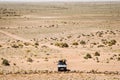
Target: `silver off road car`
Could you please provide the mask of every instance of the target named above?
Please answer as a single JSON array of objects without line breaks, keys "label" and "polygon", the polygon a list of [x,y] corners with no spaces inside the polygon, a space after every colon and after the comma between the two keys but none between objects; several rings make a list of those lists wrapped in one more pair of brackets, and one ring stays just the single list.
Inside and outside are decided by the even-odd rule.
[{"label": "silver off road car", "polygon": [[59,60],[58,63],[58,71],[67,71],[67,67],[66,60]]}]

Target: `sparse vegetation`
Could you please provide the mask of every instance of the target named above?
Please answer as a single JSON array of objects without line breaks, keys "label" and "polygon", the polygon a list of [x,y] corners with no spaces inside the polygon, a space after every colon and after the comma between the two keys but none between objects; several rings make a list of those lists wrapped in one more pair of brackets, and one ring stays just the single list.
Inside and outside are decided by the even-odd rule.
[{"label": "sparse vegetation", "polygon": [[45,61],[48,61],[48,59],[49,58],[45,57]]},{"label": "sparse vegetation", "polygon": [[88,59],[92,58],[91,54],[87,53],[84,58],[84,59]]},{"label": "sparse vegetation", "polygon": [[80,41],[81,46],[82,45],[85,45],[86,43],[86,42],[82,40],[83,41]]},{"label": "sparse vegetation", "polygon": [[66,43],[55,43],[55,46],[61,47],[62,48],[66,48],[70,46]]},{"label": "sparse vegetation", "polygon": [[99,52],[95,52],[94,56],[100,56],[100,53]]},{"label": "sparse vegetation", "polygon": [[14,44],[10,47],[14,48],[18,48],[20,47],[16,44]]},{"label": "sparse vegetation", "polygon": [[31,50],[26,50],[27,53],[31,52]]},{"label": "sparse vegetation", "polygon": [[19,45],[18,43],[19,48],[23,48],[24,45],[19,43]]},{"label": "sparse vegetation", "polygon": [[32,58],[27,58],[27,62],[33,62]]},{"label": "sparse vegetation", "polygon": [[73,36],[70,35],[66,37],[68,38],[69,39]]},{"label": "sparse vegetation", "polygon": [[112,40],[108,42],[108,46],[112,46],[116,44],[117,42],[117,41],[113,39],[114,40]]},{"label": "sparse vegetation", "polygon": [[2,64],[2,65],[6,66],[10,66],[9,61],[7,59],[3,59]]},{"label": "sparse vegetation", "polygon": [[39,46],[39,43],[37,42],[34,44],[37,46]]},{"label": "sparse vegetation", "polygon": [[101,40],[104,45],[112,46],[116,44],[117,42],[117,41],[113,39],[113,40],[108,41],[105,39],[103,39]]},{"label": "sparse vegetation", "polygon": [[120,57],[118,57],[117,60],[120,61]]},{"label": "sparse vegetation", "polygon": [[103,45],[99,45],[96,47],[100,48],[101,47],[106,47]]},{"label": "sparse vegetation", "polygon": [[25,42],[24,45],[27,46],[32,45],[28,42]]},{"label": "sparse vegetation", "polygon": [[78,42],[73,42],[72,45],[79,45]]},{"label": "sparse vegetation", "polygon": [[[1,57],[0,64],[0,74],[3,73],[0,76],[1,80],[14,79],[14,77],[19,80],[23,80],[27,79],[32,80],[64,80],[62,79],[69,80],[95,80],[93,79],[99,80],[99,78],[102,80],[116,80],[120,78],[120,68],[118,67],[120,62],[120,32],[119,26],[120,24],[120,16],[118,15],[118,11],[120,14],[120,4],[115,2],[108,3],[104,2],[100,3],[72,3],[50,3],[50,5],[45,3],[29,3],[19,3],[2,3],[1,1],[0,6],[0,44],[0,59]],[[57,72],[57,63],[58,59],[65,59],[69,62],[65,63],[68,65],[67,68],[70,68],[71,71],[62,72]],[[18,14],[22,16],[13,16]],[[115,73],[115,75],[111,74]],[[117,31],[114,30],[117,29]]]},{"label": "sparse vegetation", "polygon": [[0,45],[1,48],[3,46],[1,45]]}]

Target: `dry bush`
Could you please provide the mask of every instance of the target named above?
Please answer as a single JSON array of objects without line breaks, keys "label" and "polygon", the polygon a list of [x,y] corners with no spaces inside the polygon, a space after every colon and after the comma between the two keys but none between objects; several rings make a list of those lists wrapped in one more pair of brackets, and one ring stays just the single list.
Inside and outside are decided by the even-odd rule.
[{"label": "dry bush", "polygon": [[94,56],[100,56],[100,53],[99,52],[95,52]]},{"label": "dry bush", "polygon": [[104,45],[107,45],[108,41],[105,39],[103,39],[101,40]]},{"label": "dry bush", "polygon": [[23,48],[24,45],[20,43],[17,45],[21,48]]},{"label": "dry bush", "polygon": [[96,47],[100,48],[101,47],[106,47],[103,45],[99,45]]},{"label": "dry bush", "polygon": [[1,45],[0,45],[1,48],[3,46]]},{"label": "dry bush", "polygon": [[70,46],[66,43],[55,43],[55,46],[62,47],[60,48],[65,48],[66,46],[66,48]]},{"label": "dry bush", "polygon": [[85,45],[87,43],[85,41],[81,40],[80,43],[81,45]]},{"label": "dry bush", "polygon": [[117,41],[113,39],[113,40],[108,41],[105,39],[103,39],[101,40],[103,44],[110,46],[112,46],[116,44],[117,42]]},{"label": "dry bush", "polygon": [[45,57],[45,61],[48,61],[48,59],[49,58]]},{"label": "dry bush", "polygon": [[96,35],[98,35],[98,37],[102,37],[103,33],[103,31],[100,31],[96,32]]},{"label": "dry bush", "polygon": [[3,59],[2,64],[2,65],[6,66],[10,66],[9,61],[7,59]]},{"label": "dry bush", "polygon": [[16,44],[14,44],[10,47],[14,48],[18,48],[20,47]]},{"label": "dry bush", "polygon": [[25,42],[24,45],[27,46],[32,45],[28,42]]},{"label": "dry bush", "polygon": [[69,39],[73,36],[70,35],[66,37],[68,38]]},{"label": "dry bush", "polygon": [[72,45],[79,45],[78,42],[73,42]]},{"label": "dry bush", "polygon": [[84,59],[88,59],[92,58],[91,54],[87,53],[85,57],[84,58]]},{"label": "dry bush", "polygon": [[36,44],[34,45],[39,46],[39,43],[37,42],[34,43]]},{"label": "dry bush", "polygon": [[98,44],[94,42],[90,44],[96,45]]},{"label": "dry bush", "polygon": [[120,61],[120,57],[118,57],[117,60]]},{"label": "dry bush", "polygon": [[32,58],[27,58],[27,62],[33,62]]},{"label": "dry bush", "polygon": [[31,50],[26,50],[27,53],[31,52]]},{"label": "dry bush", "polygon": [[116,44],[118,42],[116,40],[112,40],[108,42],[108,46],[112,46]]}]

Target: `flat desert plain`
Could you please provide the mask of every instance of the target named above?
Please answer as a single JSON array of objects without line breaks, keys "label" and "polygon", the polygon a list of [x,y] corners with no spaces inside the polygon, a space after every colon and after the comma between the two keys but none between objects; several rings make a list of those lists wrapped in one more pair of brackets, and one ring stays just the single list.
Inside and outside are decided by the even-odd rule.
[{"label": "flat desert plain", "polygon": [[[62,2],[30,3],[4,2],[0,2],[0,80],[120,80],[120,2],[82,2],[72,3]],[[62,59],[66,59],[67,63],[67,68],[71,71],[63,72],[58,72],[57,69],[58,60]]]}]

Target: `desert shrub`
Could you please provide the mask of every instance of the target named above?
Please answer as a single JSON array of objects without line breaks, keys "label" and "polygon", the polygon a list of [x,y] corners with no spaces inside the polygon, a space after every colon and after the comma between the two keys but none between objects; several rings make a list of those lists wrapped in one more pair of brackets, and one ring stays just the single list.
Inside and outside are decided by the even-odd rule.
[{"label": "desert shrub", "polygon": [[34,44],[37,46],[39,46],[39,43],[37,42]]},{"label": "desert shrub", "polygon": [[78,42],[73,42],[72,45],[79,45]]},{"label": "desert shrub", "polygon": [[49,58],[45,57],[45,61],[48,61],[48,59]]},{"label": "desert shrub", "polygon": [[27,61],[28,62],[33,62],[32,58],[28,58]]},{"label": "desert shrub", "polygon": [[16,66],[16,63],[13,63],[14,66]]},{"label": "desert shrub", "polygon": [[18,48],[20,47],[16,44],[14,44],[10,47],[14,48]]},{"label": "desert shrub", "polygon": [[98,45],[97,47],[99,48],[100,47],[104,47],[104,45]]},{"label": "desert shrub", "polygon": [[100,53],[99,52],[95,52],[94,56],[100,56]]},{"label": "desert shrub", "polygon": [[106,44],[108,43],[106,39],[103,39],[101,40],[104,45],[108,45]]},{"label": "desert shrub", "polygon": [[91,43],[91,44],[96,45],[98,44],[94,42],[95,43]]},{"label": "desert shrub", "polygon": [[85,57],[83,58],[88,59],[92,58],[92,56],[88,53],[88,55],[87,53]]},{"label": "desert shrub", "polygon": [[29,42],[25,42],[24,44],[25,46],[29,46],[31,44]]},{"label": "desert shrub", "polygon": [[120,54],[117,55],[120,56]]},{"label": "desert shrub", "polygon": [[100,62],[98,57],[96,57],[97,62],[99,63]]},{"label": "desert shrub", "polygon": [[1,48],[3,46],[1,45],[0,45]]},{"label": "desert shrub", "polygon": [[115,45],[117,41],[116,40],[112,40],[108,42],[108,46],[110,46]]},{"label": "desert shrub", "polygon": [[17,45],[21,48],[23,48],[23,44],[19,44]]},{"label": "desert shrub", "polygon": [[120,61],[120,57],[118,57],[117,60]]},{"label": "desert shrub", "polygon": [[27,53],[31,52],[31,50],[26,50]]},{"label": "desert shrub", "polygon": [[10,66],[9,61],[7,59],[3,59],[2,64],[2,65],[6,66]]},{"label": "desert shrub", "polygon": [[67,36],[68,39],[72,37],[70,34],[69,36]]},{"label": "desert shrub", "polygon": [[55,47],[56,46],[63,48],[68,47],[70,46],[66,43],[55,43]]},{"label": "desert shrub", "polygon": [[81,46],[82,45],[85,45],[86,43],[86,42],[82,40],[83,41],[80,41]]},{"label": "desert shrub", "polygon": [[103,33],[101,30],[101,32],[99,31],[95,33],[97,34],[95,35],[98,35],[98,37],[102,37]]},{"label": "desert shrub", "polygon": [[114,54],[113,57],[116,57],[118,55]]},{"label": "desert shrub", "polygon": [[50,45],[53,45],[53,43],[50,43]]},{"label": "desert shrub", "polygon": [[113,60],[113,57],[110,57],[110,60]]},{"label": "desert shrub", "polygon": [[116,44],[117,42],[117,41],[113,39],[113,40],[108,41],[105,39],[103,39],[101,40],[103,44],[110,46],[112,46]]}]

